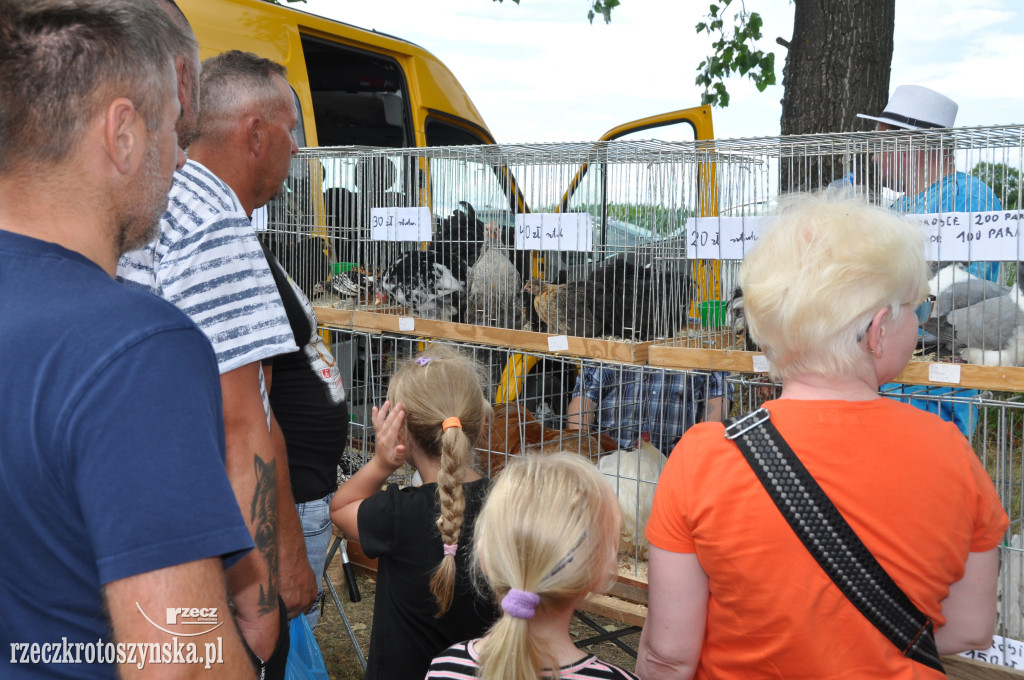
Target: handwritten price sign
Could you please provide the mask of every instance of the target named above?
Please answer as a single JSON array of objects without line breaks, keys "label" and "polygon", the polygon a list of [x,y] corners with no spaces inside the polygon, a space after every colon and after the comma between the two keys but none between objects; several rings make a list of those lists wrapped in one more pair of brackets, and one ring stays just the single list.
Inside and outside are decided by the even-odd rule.
[{"label": "handwritten price sign", "polygon": [[515,215],[515,249],[520,250],[544,250],[590,252],[593,250],[593,226],[591,216],[587,213],[531,213]]},{"label": "handwritten price sign", "polygon": [[910,219],[918,220],[924,225],[927,237],[926,258],[930,261],[1016,261],[1024,259],[1024,241],[1021,237],[1021,229],[1024,225],[1024,211],[990,211],[973,213],[943,213],[905,216]]},{"label": "handwritten price sign", "polygon": [[1024,643],[994,634],[992,644],[987,650],[974,650],[961,653],[963,657],[1012,668],[1024,668]]},{"label": "handwritten price sign", "polygon": [[409,241],[420,242],[432,240],[432,227],[430,211],[428,207],[387,207],[387,208],[371,208],[371,239],[377,241]]},{"label": "handwritten price sign", "polygon": [[761,217],[708,217],[688,218],[686,225],[686,255],[690,259],[742,260],[747,252],[758,240],[764,225]]},{"label": "handwritten price sign", "polygon": [[[930,261],[1013,261],[1024,260],[1024,211],[988,211],[971,213],[907,214],[905,218],[921,222],[926,234],[926,259]],[[687,219],[686,227],[687,258],[694,259],[741,260],[757,241],[770,218],[754,217],[703,217]]]}]

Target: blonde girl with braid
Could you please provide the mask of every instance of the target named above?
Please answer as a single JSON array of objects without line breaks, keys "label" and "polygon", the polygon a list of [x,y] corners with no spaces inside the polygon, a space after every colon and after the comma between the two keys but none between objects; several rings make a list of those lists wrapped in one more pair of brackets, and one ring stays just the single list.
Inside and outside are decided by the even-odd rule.
[{"label": "blonde girl with braid", "polygon": [[[371,410],[376,439],[374,457],[337,490],[331,505],[331,519],[346,537],[359,541],[364,554],[379,561],[366,679],[371,680],[423,678],[431,658],[456,641],[483,634],[498,615],[491,597],[476,593],[470,573],[473,527],[491,482],[473,470],[474,446],[492,412],[481,387],[481,367],[467,357],[439,346],[403,364],[391,379],[385,404]],[[392,473],[407,462],[419,472],[423,485],[399,489],[395,484],[380,490]]]},{"label": "blonde girl with braid", "polygon": [[455,644],[433,659],[426,680],[538,680],[542,678],[636,680],[636,675],[603,661],[575,646],[568,630],[572,614],[589,592],[602,592],[612,584],[617,565],[617,551],[621,517],[616,496],[595,466],[577,455],[563,453],[548,455],[535,455],[511,461],[497,478],[475,526],[475,563],[504,612],[485,637]]}]

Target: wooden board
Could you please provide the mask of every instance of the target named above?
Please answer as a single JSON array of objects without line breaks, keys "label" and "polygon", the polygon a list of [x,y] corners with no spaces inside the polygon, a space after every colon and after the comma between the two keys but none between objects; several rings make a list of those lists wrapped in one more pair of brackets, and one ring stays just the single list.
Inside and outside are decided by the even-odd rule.
[{"label": "wooden board", "polygon": [[[929,367],[934,364],[946,367],[952,365],[923,361],[911,361],[894,381],[903,383],[1019,392],[1024,391],[1024,367],[994,367],[965,364],[956,364],[960,370],[960,379],[959,383],[929,381]],[[739,350],[724,350],[652,345],[648,351],[648,361],[651,366],[668,368],[697,369],[753,373],[753,359],[758,353]]]},{"label": "wooden board", "polygon": [[433,320],[415,319],[413,331],[399,330],[399,315],[352,310],[344,310],[327,307],[316,307],[315,312],[319,323],[325,327],[357,331],[398,333],[419,337],[435,338],[522,350],[591,358],[622,363],[642,364],[647,362],[647,351],[653,342],[632,342],[568,336],[568,350],[550,352],[548,340],[552,335],[538,332],[505,329]]},{"label": "wooden board", "polygon": [[648,583],[641,581],[618,575],[615,582],[606,594],[631,603],[644,605],[648,605]]},{"label": "wooden board", "polygon": [[[346,551],[349,557],[349,560],[353,567],[375,580],[376,579],[378,560],[375,558],[368,558],[363,552],[360,544],[356,541],[348,539]],[[332,532],[334,536],[340,537],[344,538],[335,525]],[[339,556],[334,559],[341,559]]]},{"label": "wooden board", "polygon": [[1019,680],[1024,679],[1024,672],[1004,667],[965,658],[958,656],[947,656],[942,659],[948,677],[954,680]]},{"label": "wooden board", "polygon": [[579,609],[623,623],[642,627],[646,621],[647,613],[647,606],[626,601],[606,595],[600,595],[591,593],[583,602]]}]

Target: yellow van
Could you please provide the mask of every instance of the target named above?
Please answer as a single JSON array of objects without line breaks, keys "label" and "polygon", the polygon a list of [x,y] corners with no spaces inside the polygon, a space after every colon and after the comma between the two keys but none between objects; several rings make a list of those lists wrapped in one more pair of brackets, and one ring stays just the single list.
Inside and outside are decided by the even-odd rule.
[{"label": "yellow van", "polygon": [[250,51],[285,65],[301,111],[300,146],[362,145],[388,147],[402,147],[494,143],[482,117],[451,71],[432,54],[411,42],[260,0],[177,0],[199,39],[201,60],[231,49]]},{"label": "yellow van", "polygon": [[[450,70],[429,51],[408,41],[260,0],[177,0],[197,35],[201,60],[232,49],[250,51],[285,65],[300,113],[297,142],[304,147],[360,146],[398,148],[494,144],[495,140],[474,103]],[[510,212],[530,212],[509,172],[448,172],[442,159],[430,168],[420,168],[407,154],[382,165],[398,176],[386,182],[388,191],[372,197],[359,187],[359,167],[325,164],[293,171],[289,184],[297,199],[290,205],[271,207],[289,212],[287,219],[275,220],[275,224],[296,225],[296,231],[265,234],[272,249],[299,284],[307,287],[323,279],[327,267],[334,262],[359,260],[352,247],[367,236],[362,220],[340,219],[341,196],[370,198],[369,205],[427,205],[438,218],[447,215],[459,198],[476,204],[475,197],[503,195]],[[709,107],[697,107],[658,115],[614,127],[600,139],[634,137],[701,140],[714,138]],[[558,274],[554,260],[545,269],[542,257],[533,257],[527,266],[530,276],[552,279]],[[589,167],[583,166],[566,189],[561,210],[571,209],[574,191],[588,178]],[[512,400],[522,395],[524,378],[505,380],[499,398]],[[320,258],[321,241],[310,237],[330,235],[322,266],[309,263]],[[476,177],[475,186],[451,187],[452,178]],[[533,361],[524,358],[516,373],[521,377],[533,372]],[[493,177],[493,186],[480,184],[479,177]],[[705,176],[703,185],[713,191],[714,179]],[[717,293],[702,290],[702,298],[715,297]],[[665,134],[669,126],[686,132]],[[446,185],[434,187],[437,178],[444,178]],[[713,210],[714,200],[702,201]]]}]

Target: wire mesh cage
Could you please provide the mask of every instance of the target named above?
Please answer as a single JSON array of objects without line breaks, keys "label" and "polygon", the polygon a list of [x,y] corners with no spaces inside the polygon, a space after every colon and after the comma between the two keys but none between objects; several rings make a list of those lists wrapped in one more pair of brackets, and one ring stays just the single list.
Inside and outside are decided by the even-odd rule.
[{"label": "wire mesh cage", "polygon": [[[649,423],[650,449],[669,454],[655,399],[633,395],[611,409],[572,400],[577,381],[595,369],[612,372],[605,380],[643,392],[659,377],[687,385],[682,402],[697,415],[673,415],[685,425],[708,416],[710,380],[724,380],[733,417],[778,396],[779,386],[757,375],[756,352],[721,351],[751,347],[730,305],[740,264],[786,193],[813,189],[857,196],[922,222],[931,268],[931,315],[922,328],[918,356],[928,368],[916,382],[935,384],[932,365],[1024,364],[1024,305],[1019,298],[1021,160],[1024,138],[1021,126],[913,132],[886,132],[686,142],[624,142],[404,149],[356,147],[303,150],[295,160],[285,195],[270,206],[269,228],[262,234],[298,282],[309,291],[323,323],[333,327],[335,354],[344,368],[353,416],[352,456],[356,467],[373,454],[369,407],[382,402],[393,367],[431,342],[451,342],[486,366],[495,413],[477,462],[483,473],[495,474],[511,456],[530,451],[571,450],[596,462],[616,489],[628,518],[622,548],[632,574],[642,578],[642,516],[664,459],[643,457],[644,434],[619,426],[625,413]],[[1011,519],[1000,578],[1000,634],[1019,639],[1024,635],[1024,514],[1022,430],[1024,380],[1011,369],[964,366],[977,371],[957,389],[888,389],[887,396],[967,413],[966,432],[994,481]],[[570,352],[525,344],[520,329],[651,347],[619,362],[595,344]],[[341,323],[327,312],[349,311],[373,317]],[[402,327],[405,318],[433,321],[429,342],[419,325]]]},{"label": "wire mesh cage", "polygon": [[738,265],[787,192],[817,190],[855,194],[920,221],[927,235],[927,254],[932,263],[932,314],[922,333],[922,356],[932,360],[1005,365],[1024,364],[1024,310],[1015,281],[1019,250],[1021,167],[1024,132],[1019,126],[930,131],[899,131],[684,142],[622,142],[389,149],[358,147],[305,150],[296,158],[287,196],[271,205],[269,239],[290,272],[322,305],[495,328],[535,330],[554,335],[659,342],[678,347],[740,348],[728,326],[726,303],[736,289]]},{"label": "wire mesh cage", "polygon": [[[443,343],[476,360],[485,375],[484,392],[493,402],[493,414],[477,443],[476,469],[491,478],[504,468],[510,457],[539,453],[570,452],[587,458],[599,468],[618,495],[624,519],[620,550],[624,563],[635,572],[647,554],[642,531],[649,515],[657,479],[671,449],[687,426],[706,417],[709,401],[726,394],[725,374],[715,375],[715,390],[706,389],[713,378],[707,372],[670,370],[578,359],[447,340],[430,340],[399,334],[359,332],[333,329],[334,351],[343,370],[353,423],[350,440],[350,460],[357,469],[373,455],[373,433],[369,410],[386,400],[389,378],[401,364],[436,343]],[[412,483],[411,470],[401,471],[393,481],[403,485]],[[667,399],[650,398],[660,392],[670,395]]]},{"label": "wire mesh cage", "polygon": [[[386,398],[389,377],[403,360],[411,359],[434,342],[446,344],[471,357],[483,367],[485,394],[494,401],[493,415],[477,445],[476,467],[480,473],[494,477],[512,457],[531,453],[570,452],[586,457],[599,468],[617,494],[624,519],[620,543],[620,574],[646,581],[646,543],[643,536],[660,472],[679,437],[688,426],[712,416],[708,408],[717,396],[724,397],[725,415],[734,417],[752,411],[780,394],[780,386],[757,376],[635,366],[445,340],[430,340],[407,335],[333,329],[334,350],[343,369],[353,421],[349,459],[356,468],[373,456],[373,434],[369,412]],[[943,403],[958,402],[971,410],[973,447],[993,480],[1011,522],[1001,553],[997,634],[1018,640],[1024,635],[1024,399],[1020,394],[983,391],[966,394],[914,394],[916,401]],[[573,397],[587,396],[587,374],[597,386],[608,379],[623,397],[573,405]],[[659,421],[659,406],[651,394],[674,381],[678,411]],[[403,485],[413,484],[412,469],[403,469],[390,481]],[[723,381],[718,390],[705,388],[715,376]]]}]

